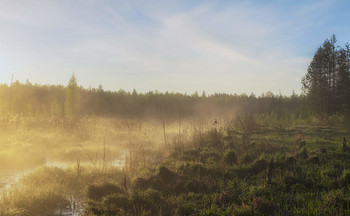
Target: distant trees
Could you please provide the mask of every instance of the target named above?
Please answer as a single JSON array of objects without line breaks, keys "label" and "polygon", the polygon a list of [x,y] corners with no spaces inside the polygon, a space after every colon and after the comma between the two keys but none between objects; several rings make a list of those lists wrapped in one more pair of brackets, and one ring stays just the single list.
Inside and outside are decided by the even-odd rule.
[{"label": "distant trees", "polygon": [[[220,115],[242,113],[265,113],[272,114],[277,118],[284,118],[291,113],[296,117],[308,115],[304,105],[305,97],[295,94],[290,97],[269,93],[258,97],[254,95],[249,96],[245,95],[218,93],[209,95],[196,93],[191,95],[186,94],[152,91],[144,93],[135,91],[129,92],[124,90],[114,91],[103,90],[102,86],[95,88],[83,88],[78,86],[76,77],[72,75],[67,86],[57,85],[43,85],[17,82],[13,84],[12,114],[65,116],[84,115],[93,115],[107,117],[142,118],[160,118],[179,119],[179,112],[183,118],[192,116],[203,117],[219,117]],[[9,113],[9,98],[10,86],[5,84],[0,84],[0,115]]]},{"label": "distant trees", "polygon": [[77,84],[77,80],[74,74],[73,74],[70,79],[68,85],[66,89],[65,108],[64,110],[66,115],[69,116],[74,116],[79,114],[80,102],[80,90]]},{"label": "distant trees", "polygon": [[350,53],[348,44],[343,48],[336,46],[336,38],[334,34],[330,39],[326,39],[316,52],[308,68],[307,73],[302,79],[302,85],[304,93],[306,94],[313,110],[320,112],[326,113],[345,112],[349,112],[350,102]]}]

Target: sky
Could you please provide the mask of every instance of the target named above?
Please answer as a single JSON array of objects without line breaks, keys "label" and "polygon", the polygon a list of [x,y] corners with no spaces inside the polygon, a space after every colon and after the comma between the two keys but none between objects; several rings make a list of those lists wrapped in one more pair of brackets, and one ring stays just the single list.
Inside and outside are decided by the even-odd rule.
[{"label": "sky", "polygon": [[294,91],[301,94],[301,79],[305,74],[315,52],[324,40],[335,34],[341,46],[350,41],[350,2],[346,0],[319,0],[243,1],[169,0],[165,1],[149,0],[74,0],[0,0],[0,83],[10,83],[12,75],[21,82],[28,80],[33,83],[66,85],[74,72],[80,86],[97,88],[101,84],[105,90],[116,91],[120,89],[142,92],[150,91],[191,93],[204,91],[208,94],[219,93],[253,93],[257,95],[270,91],[276,94],[290,95]]}]

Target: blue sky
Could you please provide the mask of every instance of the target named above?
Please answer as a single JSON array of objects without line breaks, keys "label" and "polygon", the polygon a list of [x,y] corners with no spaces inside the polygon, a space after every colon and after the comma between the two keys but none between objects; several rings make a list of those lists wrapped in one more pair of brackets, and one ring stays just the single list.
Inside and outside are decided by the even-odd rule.
[{"label": "blue sky", "polygon": [[269,91],[289,95],[293,92],[301,93],[300,80],[305,73],[314,53],[324,40],[335,33],[339,45],[343,45],[350,40],[350,2],[333,0],[313,1],[257,1],[161,1],[151,0],[147,1],[81,0],[72,1],[66,0],[26,0],[0,0],[0,83],[9,83],[13,73],[14,79],[24,83],[27,78],[33,83],[48,84],[67,84],[71,74],[75,73],[79,84],[85,87],[97,87],[100,83],[106,90],[133,89],[143,92],[153,90],[194,93],[194,91],[212,93],[216,92],[258,94]]}]

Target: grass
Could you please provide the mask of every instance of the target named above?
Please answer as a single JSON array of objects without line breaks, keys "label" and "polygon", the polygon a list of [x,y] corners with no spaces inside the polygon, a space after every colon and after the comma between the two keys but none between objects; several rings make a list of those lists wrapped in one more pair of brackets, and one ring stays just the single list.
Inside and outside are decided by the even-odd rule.
[{"label": "grass", "polygon": [[[73,206],[84,215],[346,215],[350,214],[350,175],[347,169],[350,161],[350,153],[342,150],[342,137],[348,133],[341,128],[318,125],[305,125],[289,121],[284,125],[282,120],[277,128],[260,116],[230,122],[222,126],[195,125],[187,128],[187,132],[177,130],[175,126],[166,128],[167,144],[166,149],[164,143],[164,129],[161,123],[156,127],[149,126],[154,133],[149,133],[143,136],[139,129],[125,130],[129,133],[120,133],[117,137],[117,128],[139,127],[140,123],[119,123],[118,127],[112,120],[105,128],[111,129],[109,136],[111,141],[116,137],[126,140],[123,145],[128,151],[126,164],[122,169],[111,166],[83,166],[79,163],[69,168],[41,168],[22,179],[18,185],[1,197],[0,204],[0,215],[51,215],[68,206]],[[82,141],[81,137],[76,139]]]}]

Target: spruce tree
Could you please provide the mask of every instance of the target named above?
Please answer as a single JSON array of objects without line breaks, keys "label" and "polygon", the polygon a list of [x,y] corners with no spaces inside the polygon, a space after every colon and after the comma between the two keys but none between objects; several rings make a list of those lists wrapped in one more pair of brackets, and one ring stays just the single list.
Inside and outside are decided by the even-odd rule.
[{"label": "spruce tree", "polygon": [[80,96],[79,92],[79,88],[77,84],[77,80],[74,74],[73,74],[70,79],[70,80],[66,89],[65,108],[65,114],[68,116],[75,116],[79,114]]}]

